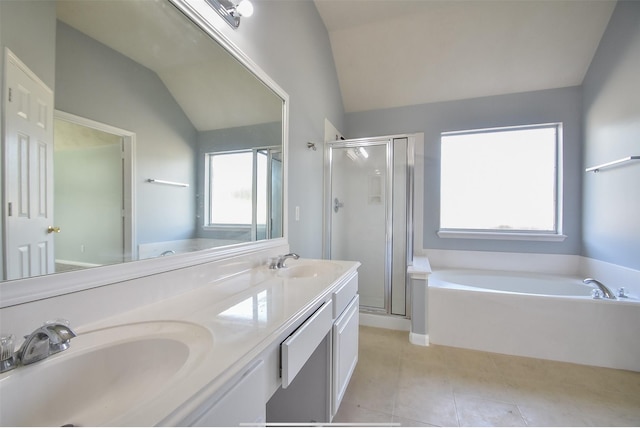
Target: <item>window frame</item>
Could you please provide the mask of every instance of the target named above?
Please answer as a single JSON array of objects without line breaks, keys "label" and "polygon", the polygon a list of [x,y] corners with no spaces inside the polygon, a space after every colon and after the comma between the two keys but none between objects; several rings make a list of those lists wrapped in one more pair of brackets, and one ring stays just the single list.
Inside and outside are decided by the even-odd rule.
[{"label": "window frame", "polygon": [[[248,232],[251,236],[251,241],[256,241],[258,232],[258,215],[257,210],[258,188],[258,157],[260,153],[267,152],[267,159],[269,159],[270,152],[278,148],[267,146],[262,147],[225,151],[216,151],[204,153],[204,168],[205,172],[204,177],[204,221],[202,225],[203,230],[208,231],[231,231]],[[232,155],[234,154],[251,154],[252,158],[252,190],[251,203],[252,209],[251,218],[251,223],[213,223],[211,218],[212,212],[211,208],[212,174],[213,174],[211,160],[214,156],[227,155]],[[265,234],[269,237],[271,233],[270,230],[270,222],[268,214],[271,210],[270,201],[266,201],[267,222],[264,226],[266,229]],[[271,192],[270,188],[271,184],[267,182],[267,193]],[[267,173],[271,173],[267,164]]]},{"label": "window frame", "polygon": [[556,132],[555,144],[554,211],[554,230],[522,230],[467,228],[442,228],[442,156],[440,156],[439,215],[437,235],[442,238],[486,239],[501,240],[546,241],[563,241],[568,237],[563,232],[563,124],[559,122],[498,127],[445,132],[440,133],[440,147],[442,151],[442,137],[450,136],[502,132],[554,128]]}]

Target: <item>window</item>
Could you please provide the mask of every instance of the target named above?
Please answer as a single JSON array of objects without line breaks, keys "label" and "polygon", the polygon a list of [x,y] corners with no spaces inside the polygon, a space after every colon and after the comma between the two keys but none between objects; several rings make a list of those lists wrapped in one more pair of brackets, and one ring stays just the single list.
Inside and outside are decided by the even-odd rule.
[{"label": "window", "polygon": [[251,150],[245,152],[208,154],[210,179],[209,188],[209,224],[237,224],[251,225],[253,213],[252,207],[253,197],[253,154]]},{"label": "window", "polygon": [[280,190],[281,176],[281,148],[256,148],[242,151],[206,153],[206,181],[205,228],[249,233],[251,237],[246,239],[257,240],[281,236],[281,194]]},{"label": "window", "polygon": [[442,133],[441,138],[441,168],[440,237],[465,236],[483,238],[543,237],[560,236],[558,195],[560,182],[561,124],[548,124],[505,128]]}]

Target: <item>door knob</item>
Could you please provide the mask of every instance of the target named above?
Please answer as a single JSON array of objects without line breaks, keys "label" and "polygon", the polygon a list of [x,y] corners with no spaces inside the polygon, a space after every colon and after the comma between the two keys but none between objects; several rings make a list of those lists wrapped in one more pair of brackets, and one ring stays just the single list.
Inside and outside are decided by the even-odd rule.
[{"label": "door knob", "polygon": [[47,230],[48,233],[60,233],[61,231],[62,230],[58,227],[49,226]]}]

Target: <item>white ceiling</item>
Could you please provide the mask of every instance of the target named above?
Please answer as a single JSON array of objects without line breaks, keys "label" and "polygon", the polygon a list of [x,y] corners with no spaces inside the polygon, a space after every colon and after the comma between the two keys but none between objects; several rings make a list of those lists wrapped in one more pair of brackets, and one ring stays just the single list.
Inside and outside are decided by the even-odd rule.
[{"label": "white ceiling", "polygon": [[313,0],[328,30],[346,113],[360,111],[580,85],[583,79],[615,6],[614,0]]}]

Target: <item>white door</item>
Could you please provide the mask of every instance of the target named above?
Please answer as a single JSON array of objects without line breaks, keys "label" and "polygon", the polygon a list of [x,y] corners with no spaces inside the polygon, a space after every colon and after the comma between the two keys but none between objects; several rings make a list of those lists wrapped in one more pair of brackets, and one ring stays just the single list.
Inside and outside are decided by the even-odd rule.
[{"label": "white door", "polygon": [[6,279],[16,279],[55,272],[52,226],[53,221],[53,92],[11,52],[7,48],[5,56],[5,132],[4,141],[5,161],[4,171],[5,197],[5,261]]}]

